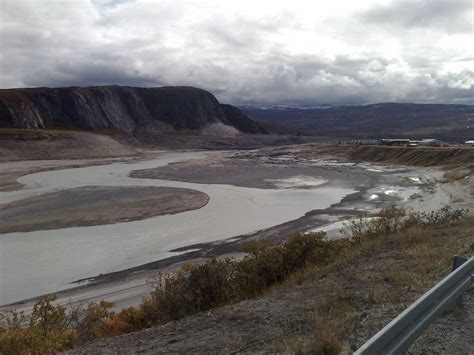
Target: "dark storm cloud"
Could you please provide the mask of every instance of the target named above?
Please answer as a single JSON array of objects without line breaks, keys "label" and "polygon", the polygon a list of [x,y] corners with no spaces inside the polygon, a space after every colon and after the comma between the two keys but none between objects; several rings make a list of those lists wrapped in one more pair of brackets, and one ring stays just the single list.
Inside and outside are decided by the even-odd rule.
[{"label": "dark storm cloud", "polygon": [[138,71],[132,70],[128,72],[123,71],[126,67],[119,64],[112,65],[107,62],[97,62],[93,63],[86,61],[77,63],[59,63],[55,64],[53,73],[49,72],[33,76],[26,82],[27,86],[42,86],[44,82],[49,82],[48,86],[60,87],[73,85],[78,86],[105,85],[111,84],[133,86],[159,86],[163,84],[155,77],[151,78],[140,74]]}]

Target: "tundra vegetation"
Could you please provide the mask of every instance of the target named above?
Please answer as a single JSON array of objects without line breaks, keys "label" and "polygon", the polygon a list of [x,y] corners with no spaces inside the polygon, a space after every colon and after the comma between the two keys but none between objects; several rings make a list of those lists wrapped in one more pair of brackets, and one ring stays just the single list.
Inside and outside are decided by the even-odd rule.
[{"label": "tundra vegetation", "polygon": [[[111,312],[112,303],[104,301],[73,309],[54,304],[55,295],[44,296],[36,304],[31,315],[14,312],[3,314],[0,323],[0,353],[7,354],[55,353],[101,338],[114,336],[143,329],[274,291],[277,287],[290,287],[304,282],[321,272],[327,275],[356,260],[362,260],[364,255],[382,253],[387,250],[404,250],[399,258],[405,257],[405,250],[409,250],[411,258],[419,259],[419,268],[413,266],[409,274],[392,270],[383,275],[385,281],[395,283],[389,294],[381,282],[373,282],[368,286],[364,303],[381,304],[388,297],[402,298],[402,294],[396,290],[416,282],[430,273],[426,261],[437,253],[451,259],[451,252],[465,252],[467,247],[465,239],[456,242],[454,234],[452,246],[437,242],[433,237],[424,233],[429,227],[446,230],[467,220],[472,221],[472,217],[466,217],[467,210],[457,210],[447,207],[431,213],[408,213],[403,209],[391,207],[380,211],[374,219],[360,218],[349,221],[352,237],[335,240],[325,240],[323,232],[293,235],[284,243],[253,242],[245,245],[246,256],[239,261],[226,260],[214,260],[199,264],[187,264],[174,274],[159,274],[154,280],[154,291],[137,307],[130,307],[117,312]],[[315,312],[314,335],[311,341],[303,346],[297,337],[294,342],[275,343],[274,351],[310,352],[320,354],[337,354],[345,349],[347,337],[357,325],[354,306],[341,290],[341,284],[330,288],[321,288],[320,292],[328,295]],[[358,280],[367,276],[354,273],[350,281],[362,284],[373,280]]]}]

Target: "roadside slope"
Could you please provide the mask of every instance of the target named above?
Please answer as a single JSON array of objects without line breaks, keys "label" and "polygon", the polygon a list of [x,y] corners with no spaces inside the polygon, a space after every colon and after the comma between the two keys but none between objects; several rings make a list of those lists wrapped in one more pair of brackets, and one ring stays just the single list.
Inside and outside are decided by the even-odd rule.
[{"label": "roadside slope", "polygon": [[[474,218],[468,217],[459,222],[426,227],[422,229],[413,228],[369,241],[347,255],[324,267],[310,268],[294,275],[284,284],[265,296],[202,313],[145,330],[112,338],[100,340],[68,353],[79,354],[115,353],[130,354],[140,352],[175,352],[179,353],[196,352],[288,352],[313,353],[338,349],[355,350],[405,308],[450,271],[452,256],[472,253]],[[447,353],[462,346],[454,339],[444,339],[443,346]],[[421,349],[429,352],[435,345],[431,343]],[[466,347],[472,340],[472,335],[466,334]]]}]

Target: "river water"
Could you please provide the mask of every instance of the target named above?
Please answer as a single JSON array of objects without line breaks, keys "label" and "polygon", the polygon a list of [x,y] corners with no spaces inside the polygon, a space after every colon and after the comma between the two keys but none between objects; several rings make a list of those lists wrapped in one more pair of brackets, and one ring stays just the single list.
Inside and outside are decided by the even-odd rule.
[{"label": "river water", "polygon": [[162,186],[194,189],[210,195],[210,202],[201,209],[135,221],[98,226],[80,227],[22,233],[0,234],[0,305],[76,286],[72,281],[132,267],[176,255],[169,250],[197,243],[214,241],[253,232],[295,219],[314,209],[322,209],[339,202],[342,198],[356,191],[348,188],[341,188],[322,185],[311,189],[259,189],[217,184],[201,184],[152,179],[138,179],[127,177],[132,170],[153,168],[180,161],[205,158],[208,152],[172,152],[153,160],[130,163],[116,163],[98,166],[42,172],[21,177],[18,181],[26,186],[21,190],[0,193],[0,203],[6,203],[41,194],[85,186]]}]

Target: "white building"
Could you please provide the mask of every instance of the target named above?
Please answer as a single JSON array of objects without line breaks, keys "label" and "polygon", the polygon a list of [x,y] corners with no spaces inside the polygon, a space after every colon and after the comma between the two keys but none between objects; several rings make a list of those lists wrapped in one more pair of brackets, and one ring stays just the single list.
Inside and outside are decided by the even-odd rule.
[{"label": "white building", "polygon": [[469,140],[465,142],[466,145],[474,147],[474,140]]},{"label": "white building", "polygon": [[445,145],[445,143],[437,139],[424,139],[420,141],[419,141],[418,145],[420,146],[424,146],[439,147]]}]

